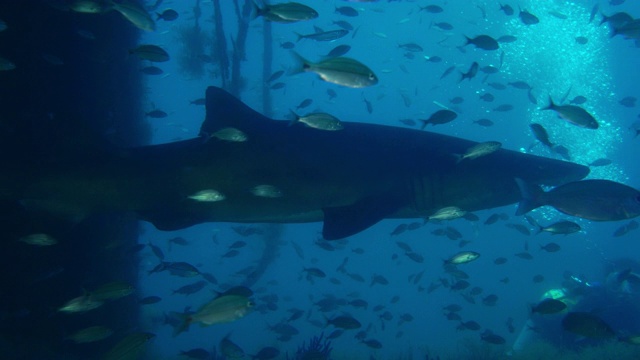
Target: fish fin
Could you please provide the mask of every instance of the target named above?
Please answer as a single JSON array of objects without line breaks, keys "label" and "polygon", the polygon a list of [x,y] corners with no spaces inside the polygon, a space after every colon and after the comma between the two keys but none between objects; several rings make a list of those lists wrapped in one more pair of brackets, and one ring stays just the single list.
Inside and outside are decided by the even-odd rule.
[{"label": "fish fin", "polygon": [[239,128],[244,132],[247,132],[247,127],[255,127],[261,125],[267,124],[269,119],[243,103],[233,95],[218,87],[211,86],[207,88],[205,97],[206,115],[205,119],[200,128],[200,135],[213,134],[215,131],[227,126]]},{"label": "fish fin", "polygon": [[183,332],[188,331],[190,325],[192,321],[190,314],[179,313],[173,312],[172,314],[176,316],[180,319],[181,322],[175,327],[172,335],[175,337]]},{"label": "fish fin", "polygon": [[158,229],[164,231],[173,231],[183,229],[195,225],[206,220],[190,212],[170,209],[175,209],[175,203],[174,205],[160,206],[151,211],[139,211],[140,218],[151,223]]},{"label": "fish fin", "polygon": [[308,69],[311,63],[306,59],[296,52],[295,51],[291,51],[291,53],[294,58],[295,64],[289,74],[289,75],[293,75],[301,73]]},{"label": "fish fin", "polygon": [[400,207],[404,205],[405,201],[393,194],[385,196],[375,195],[360,200],[353,204],[345,206],[325,208],[323,210],[324,213],[323,238],[327,240],[335,240],[344,238],[355,234],[364,230],[397,211]]},{"label": "fish fin", "polygon": [[538,186],[532,186],[528,184],[523,180],[519,178],[514,178],[517,184],[521,194],[522,199],[518,205],[518,208],[516,212],[517,216],[525,214],[534,209],[539,207],[543,205],[537,200],[537,196],[545,192]]},{"label": "fish fin", "polygon": [[289,123],[289,126],[293,126],[295,124],[300,120],[300,116],[292,110],[290,108],[290,113],[293,118]]}]

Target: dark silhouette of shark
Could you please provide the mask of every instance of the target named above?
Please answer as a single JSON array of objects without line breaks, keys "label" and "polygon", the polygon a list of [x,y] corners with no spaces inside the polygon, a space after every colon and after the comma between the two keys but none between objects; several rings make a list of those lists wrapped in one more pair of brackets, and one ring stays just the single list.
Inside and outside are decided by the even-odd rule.
[{"label": "dark silhouette of shark", "polygon": [[[285,121],[272,120],[251,109],[233,96],[216,87],[209,87],[206,92],[206,118],[201,128],[202,137],[172,143],[119,150],[79,160],[61,160],[33,171],[14,176],[5,174],[0,180],[4,182],[0,196],[20,201],[27,209],[54,214],[69,219],[80,220],[94,213],[120,211],[132,212],[162,230],[175,230],[206,222],[279,223],[323,222],[324,239],[339,239],[355,234],[386,218],[415,218],[429,216],[443,207],[452,206],[468,211],[491,208],[518,202],[521,196],[515,178],[534,184],[553,186],[584,178],[590,170],[585,166],[502,149],[489,155],[457,163],[457,156],[478,143],[445,135],[397,127],[347,122],[340,131],[324,131]],[[242,131],[247,141],[237,142],[204,136],[229,127]],[[195,200],[189,197],[203,190],[215,190],[225,195],[224,200],[211,202]],[[251,190],[260,185],[267,185],[279,191],[278,197],[258,196]]]}]

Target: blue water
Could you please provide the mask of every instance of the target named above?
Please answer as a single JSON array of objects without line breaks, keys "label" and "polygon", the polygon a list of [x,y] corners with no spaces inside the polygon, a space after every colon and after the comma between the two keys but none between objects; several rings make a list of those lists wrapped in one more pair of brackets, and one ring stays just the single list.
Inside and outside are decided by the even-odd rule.
[{"label": "blue water", "polygon": [[[346,240],[329,244],[336,249],[329,251],[317,246],[321,224],[277,225],[277,243],[257,235],[243,238],[232,229],[233,224],[203,224],[178,232],[161,232],[146,224],[139,243],[159,245],[169,261],[188,261],[230,287],[246,281],[237,272],[260,261],[267,247],[277,247],[276,254],[251,287],[259,310],[272,301],[271,309],[255,311],[234,323],[205,327],[195,326],[174,338],[170,326],[162,325],[163,313],[196,309],[212,299],[225,286],[209,286],[192,296],[172,295],[172,290],[194,281],[164,274],[146,274],[159,262],[147,247],[141,254],[139,298],[153,294],[164,299],[159,303],[143,307],[140,327],[158,336],[148,347],[147,356],[154,359],[175,359],[181,350],[203,348],[211,351],[226,334],[250,355],[269,345],[291,355],[313,336],[332,334],[333,327],[316,326],[337,315],[350,314],[363,324],[362,329],[348,330],[331,341],[334,359],[421,359],[428,355],[444,358],[469,358],[470,351],[480,358],[484,350],[490,359],[507,353],[529,317],[529,309],[547,290],[561,287],[567,271],[593,282],[605,280],[604,266],[623,256],[638,260],[637,231],[616,239],[611,234],[625,222],[597,223],[569,218],[547,207],[530,214],[544,225],[567,218],[581,224],[582,232],[568,236],[524,235],[506,225],[519,223],[535,231],[523,218],[514,216],[515,205],[475,213],[481,220],[475,223],[460,219],[442,224],[429,224],[393,237],[389,235],[397,225],[414,221],[384,221]],[[290,40],[299,54],[315,62],[340,43],[353,47],[347,55],[364,63],[378,75],[378,85],[354,90],[325,82],[310,72],[282,76],[285,88],[271,91],[273,108],[270,117],[283,120],[303,99],[313,99],[313,105],[297,112],[325,111],[345,121],[404,126],[399,119],[424,119],[444,106],[459,113],[455,121],[426,130],[478,141],[500,141],[505,148],[553,158],[561,157],[536,142],[528,126],[533,121],[546,127],[553,142],[569,148],[572,161],[585,165],[601,157],[613,160],[610,166],[592,168],[590,178],[611,179],[639,188],[638,141],[630,128],[638,119],[638,109],[621,106],[618,101],[626,96],[639,96],[638,49],[632,41],[610,36],[609,27],[599,26],[600,14],[589,24],[589,15],[595,1],[510,1],[513,8],[524,7],[540,18],[540,23],[527,27],[515,16],[505,16],[494,1],[432,1],[445,9],[439,15],[417,10],[428,2],[408,1],[353,3],[342,1],[301,1],[315,8],[320,15],[316,20],[291,24],[273,24],[273,71],[293,72],[296,65],[291,52],[279,45]],[[222,84],[215,64],[204,64],[204,75],[196,78],[182,68],[178,59],[185,49],[180,40],[180,30],[193,25],[192,1],[165,1],[162,6],[177,10],[181,17],[175,22],[159,21],[156,32],[144,34],[140,42],[160,45],[172,55],[172,61],[161,65],[166,75],[147,78],[144,107],[150,111],[155,106],[170,114],[166,119],[148,119],[153,129],[153,144],[196,137],[205,109],[188,102],[203,97],[206,86]],[[240,99],[262,112],[263,18],[251,20],[241,75],[246,81]],[[463,249],[481,253],[479,260],[458,267],[469,274],[470,289],[456,292],[442,286],[429,293],[429,286],[453,278],[442,269],[442,261],[460,250],[459,242],[431,234],[434,230],[454,226],[468,243]],[[596,131],[575,127],[540,108],[546,106],[550,95],[557,103],[568,91],[569,100],[580,94],[589,100],[582,106],[599,120],[601,128]],[[347,20],[358,30],[335,42],[296,41],[295,32],[312,34],[314,25],[326,30],[337,28],[332,21]],[[471,37],[482,34],[518,37],[495,52],[464,46],[464,35]],[[305,316],[290,323],[300,333],[283,342],[271,328],[289,317],[291,308],[306,310]],[[462,305],[461,319],[477,321],[483,329],[477,331],[457,329],[460,322],[447,320],[442,308],[452,303]],[[365,299],[369,305],[366,309],[343,305],[323,314],[315,303],[330,295],[342,300]],[[460,72],[466,72],[472,62],[499,67],[504,52],[501,71],[488,76],[480,71],[474,79],[459,82]],[[238,23],[231,3],[222,0],[224,27],[228,44],[235,35]],[[640,5],[630,0],[617,7],[600,1],[600,10],[607,15],[621,10],[640,17]],[[491,88],[487,83],[527,81],[538,104],[529,101],[527,91],[509,87],[503,91]],[[213,12],[211,2],[203,2],[201,28],[211,43]],[[424,263],[412,262],[394,242],[403,241],[424,257]],[[479,336],[486,328],[505,338],[505,345],[486,344]],[[239,239],[248,242],[237,257],[222,258],[231,244]],[[384,346],[372,349],[353,337],[361,330]],[[351,19],[334,12],[334,5],[355,7],[361,15]],[[417,43],[425,50],[410,57],[398,44]],[[347,272],[361,275],[366,282],[358,282],[335,269],[347,258]],[[510,217],[491,226],[481,223],[493,213],[504,213]],[[308,279],[303,268],[320,267],[328,277]],[[473,287],[483,288],[473,305],[461,297]],[[539,250],[539,246],[554,241],[563,248],[554,254]],[[168,245],[167,240],[178,235],[190,241],[190,246]],[[485,306],[481,299],[493,293],[499,297],[496,306]],[[455,26],[451,31],[439,30],[429,24],[445,21]],[[389,285],[369,284],[376,273],[389,280]],[[528,247],[534,259],[530,261],[513,256]],[[484,117],[496,124],[485,129],[472,122]],[[491,110],[501,104],[512,104],[514,109],[505,113]],[[478,96],[489,92],[495,96],[494,102],[483,102]],[[443,80],[439,78],[450,65],[457,69]],[[494,265],[494,258],[507,257],[506,265]],[[431,63],[424,57],[440,56],[443,62]],[[588,37],[587,45],[577,44],[576,36]],[[400,324],[402,314],[410,314],[414,319]],[[564,20],[549,14],[551,10],[567,15]],[[394,316],[388,321],[379,317],[386,310]],[[330,101],[326,90],[333,89],[338,95]],[[451,104],[450,99],[464,97],[462,104]],[[533,283],[533,276],[542,275],[545,281]],[[511,318],[515,331],[511,332],[505,324]],[[373,111],[369,114],[364,99],[371,102]],[[295,253],[294,244],[301,248],[304,256]],[[375,305],[383,305],[383,310],[374,312]],[[606,319],[613,324],[624,319]]]}]

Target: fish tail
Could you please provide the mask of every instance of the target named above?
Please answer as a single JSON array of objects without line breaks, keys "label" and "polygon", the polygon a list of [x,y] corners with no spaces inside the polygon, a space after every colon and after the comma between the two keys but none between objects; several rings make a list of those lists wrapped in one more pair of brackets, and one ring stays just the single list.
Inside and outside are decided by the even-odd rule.
[{"label": "fish tail", "polygon": [[421,130],[424,130],[429,123],[429,122],[430,121],[421,119],[419,120],[423,123],[421,127]]},{"label": "fish tail", "polygon": [[252,19],[256,19],[258,17],[263,16],[266,12],[266,8],[262,8],[258,5],[256,1],[254,0],[253,2],[252,0],[254,12],[252,16]]},{"label": "fish tail", "polygon": [[289,123],[289,126],[292,126],[298,122],[300,118],[300,116],[293,111],[294,110],[289,109],[290,113],[293,118]]},{"label": "fish tail", "polygon": [[179,325],[175,327],[173,333],[173,337],[175,337],[181,333],[187,331],[188,331],[190,325],[192,321],[191,315],[187,314],[176,314],[180,319],[181,321]]},{"label": "fish tail", "polygon": [[549,104],[549,105],[541,109],[544,110],[552,110],[554,109],[556,105],[553,101],[551,95],[548,96]]},{"label": "fish tail", "polygon": [[528,184],[523,180],[519,178],[514,178],[517,184],[521,194],[522,199],[518,205],[516,213],[517,216],[525,214],[532,210],[537,208],[543,205],[539,201],[536,197],[545,192],[539,187],[535,186],[535,187]]},{"label": "fish tail", "polygon": [[304,35],[301,34],[297,32],[294,32],[294,33],[297,37],[296,43],[297,42],[298,42],[305,37],[304,36]]},{"label": "fish tail", "polygon": [[456,159],[456,164],[458,164],[464,160],[465,159],[464,155],[460,154],[453,154],[453,155]]},{"label": "fish tail", "polygon": [[293,68],[290,73],[290,75],[301,73],[305,71],[310,68],[310,62],[293,50],[292,53],[291,51],[293,58],[294,56],[295,64]]}]

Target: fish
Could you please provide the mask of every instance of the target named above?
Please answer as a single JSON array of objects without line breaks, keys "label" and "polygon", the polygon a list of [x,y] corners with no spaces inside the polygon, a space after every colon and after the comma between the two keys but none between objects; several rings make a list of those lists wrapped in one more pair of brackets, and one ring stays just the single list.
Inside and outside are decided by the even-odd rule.
[{"label": "fish", "polygon": [[441,6],[435,5],[427,5],[425,6],[419,6],[419,11],[423,11],[423,10],[430,13],[440,13],[444,11],[444,10]]},{"label": "fish", "polygon": [[16,65],[14,63],[7,59],[1,56],[0,57],[0,71],[10,71],[16,69]]},{"label": "fish", "polygon": [[232,322],[236,321],[246,316],[253,308],[254,304],[246,294],[242,294],[224,293],[214,298],[214,299],[200,307],[195,313],[182,315],[183,320],[181,325],[175,330],[175,336],[187,330],[190,325],[194,323],[199,323],[203,326]]},{"label": "fish", "polygon": [[143,351],[146,343],[155,337],[155,333],[137,332],[126,336],[112,347],[102,358],[104,360],[138,359]]},{"label": "fish", "polygon": [[302,21],[306,21],[314,19],[318,17],[318,12],[312,8],[303,4],[292,2],[274,4],[266,5],[262,8],[259,7],[255,1],[253,2],[255,14],[253,18],[262,17],[268,21],[283,23],[292,23]]},{"label": "fish", "polygon": [[344,16],[352,17],[356,17],[360,14],[359,13],[355,8],[348,6],[343,6],[341,7],[335,7],[335,12]]},{"label": "fish", "polygon": [[473,38],[468,38],[470,37],[465,36],[466,42],[464,46],[471,44],[475,45],[477,49],[478,48],[485,50],[496,50],[500,48],[499,43],[495,39],[490,36],[486,35],[480,35]]},{"label": "fish", "polygon": [[351,50],[351,46],[347,45],[338,45],[325,55],[325,57],[339,57],[346,54],[347,53]]},{"label": "fish", "polygon": [[554,146],[555,145],[550,142],[548,134],[545,128],[541,125],[537,123],[533,123],[529,125],[533,133],[535,138],[541,143],[549,148],[553,148]]},{"label": "fish", "polygon": [[191,195],[187,196],[187,198],[200,202],[215,202],[224,200],[226,198],[224,194],[214,189],[205,189],[207,190],[202,190],[195,193]]},{"label": "fish", "polygon": [[462,251],[452,256],[448,259],[444,261],[445,265],[452,264],[452,265],[456,265],[468,263],[473,261],[479,258],[480,254],[476,252],[472,251]]},{"label": "fish", "polygon": [[81,313],[85,312],[101,307],[104,302],[93,299],[89,294],[84,294],[84,295],[71,299],[58,309],[58,311],[68,313]]},{"label": "fish", "polygon": [[58,244],[57,239],[52,236],[48,234],[42,233],[36,233],[21,237],[18,241],[22,242],[29,245],[38,246],[50,246]]},{"label": "fish", "polygon": [[[583,165],[501,149],[489,156],[475,160],[483,166],[455,166],[454,153],[462,153],[478,143],[454,137],[408,128],[343,121],[344,129],[337,132],[309,131],[306,127],[289,126],[289,120],[276,120],[265,117],[220,88],[210,86],[206,92],[206,115],[198,137],[165,144],[125,149],[95,157],[63,158],[63,166],[48,166],[35,173],[26,163],[23,168],[14,166],[0,178],[0,200],[19,203],[26,213],[35,215],[42,212],[68,223],[78,223],[92,214],[108,212],[126,212],[152,224],[161,231],[172,231],[207,222],[278,223],[321,222],[322,237],[327,240],[342,239],[360,232],[385,219],[415,219],[428,217],[444,207],[455,206],[470,212],[517,203],[522,197],[514,178],[519,178],[531,185],[557,186],[582,179],[589,173],[589,168]],[[230,126],[243,132],[250,140],[243,142],[203,140],[208,135]],[[249,190],[265,181],[265,173],[271,185],[283,190],[285,196],[273,199],[256,196]],[[228,196],[223,202],[198,202],[185,197],[205,189],[215,189]],[[154,272],[166,270],[189,276],[199,275],[197,268],[165,263]],[[363,154],[376,161],[363,161]]]},{"label": "fish", "polygon": [[463,217],[467,212],[456,206],[448,206],[439,209],[432,214],[428,216],[428,220],[451,220]]},{"label": "fish", "polygon": [[472,160],[480,157],[485,156],[493,153],[500,149],[502,145],[500,142],[494,141],[490,141],[486,142],[480,143],[471,147],[467,149],[465,153],[461,155],[457,155],[457,164],[466,159]]},{"label": "fish", "polygon": [[556,112],[559,117],[567,121],[572,124],[583,128],[592,129],[598,129],[599,125],[596,119],[592,115],[582,108],[574,105],[556,105],[553,101],[549,95],[549,105],[541,110],[552,110]]},{"label": "fish", "polygon": [[294,120],[291,121],[290,125],[293,125],[297,123],[301,123],[305,125],[310,128],[321,130],[331,131],[335,131],[342,130],[344,127],[341,121],[337,118],[330,114],[324,113],[313,113],[301,116],[291,111],[292,115],[294,116]]},{"label": "fish", "polygon": [[536,234],[543,232],[547,232],[553,235],[563,234],[564,235],[570,234],[578,232],[582,230],[579,224],[574,222],[564,220],[566,221],[560,221],[546,226],[542,226],[537,224],[533,225],[538,227]]},{"label": "fish", "polygon": [[109,300],[113,300],[125,297],[135,292],[135,288],[130,284],[126,282],[120,281],[114,281],[102,285],[89,293],[89,295],[93,301],[103,302]]},{"label": "fish", "polygon": [[480,65],[476,62],[473,62],[470,67],[468,71],[465,73],[461,73],[461,79],[459,80],[460,82],[466,79],[470,80],[476,76],[479,66]]},{"label": "fish", "polygon": [[351,316],[347,315],[341,315],[343,316],[338,316],[334,318],[327,320],[327,325],[332,325],[337,328],[348,330],[360,328],[362,324],[358,320]]},{"label": "fish", "polygon": [[329,31],[319,32],[308,34],[303,35],[303,34],[296,33],[298,42],[302,39],[308,39],[316,41],[334,41],[347,35],[350,31],[343,29],[333,30]]},{"label": "fish", "polygon": [[536,186],[532,187],[521,179],[517,178],[515,180],[520,190],[522,198],[515,215],[523,215],[540,206],[549,205],[563,213],[594,221],[612,221],[630,219],[640,215],[640,191],[623,184],[608,180],[586,180],[566,183],[547,192]]},{"label": "fish", "polygon": [[172,9],[167,9],[160,13],[156,13],[157,16],[156,21],[161,19],[165,21],[173,21],[179,18],[179,13],[176,11]]},{"label": "fish", "polygon": [[106,339],[113,334],[112,330],[106,327],[102,326],[92,326],[77,331],[67,337],[69,339],[73,341],[78,344],[90,343]]},{"label": "fish", "polygon": [[132,0],[122,0],[118,1],[111,1],[114,10],[118,12],[124,17],[131,23],[138,28],[150,32],[155,31],[156,26],[154,21],[147,11],[136,2]]},{"label": "fish", "polygon": [[[113,9],[113,5],[111,1],[95,0],[73,0],[68,2],[61,5],[61,9],[74,11],[80,13],[86,13],[97,14],[109,12]],[[58,6],[57,4],[53,6]]]},{"label": "fish", "polygon": [[421,119],[422,125],[421,129],[423,129],[429,124],[434,125],[439,125],[447,123],[452,121],[456,119],[457,115],[454,111],[443,109],[444,110],[439,110],[435,112],[427,119]]},{"label": "fish", "polygon": [[600,339],[610,339],[615,337],[616,335],[614,331],[605,321],[593,314],[586,312],[568,312],[563,318],[561,323],[564,330],[587,338]]},{"label": "fish", "polygon": [[500,9],[499,9],[501,12],[502,10],[505,15],[510,16],[514,14],[514,10],[511,6],[507,4],[503,5],[504,4],[499,3]]},{"label": "fish", "polygon": [[207,284],[207,282],[203,280],[202,280],[186,285],[185,285],[175,290],[173,290],[172,294],[177,294],[188,295],[193,294],[203,289]]},{"label": "fish", "polygon": [[372,86],[378,83],[378,77],[367,66],[356,60],[345,57],[336,57],[323,60],[317,63],[310,62],[294,52],[293,54],[301,65],[293,73],[308,72],[313,72],[320,76],[321,79],[328,82],[351,88],[362,88]]},{"label": "fish", "polygon": [[520,19],[522,23],[528,26],[531,25],[540,23],[538,17],[525,10],[520,9],[519,16]]},{"label": "fish", "polygon": [[170,60],[169,54],[163,49],[156,45],[144,44],[129,50],[129,54],[135,55],[143,60],[147,60],[153,62],[165,62]]}]

